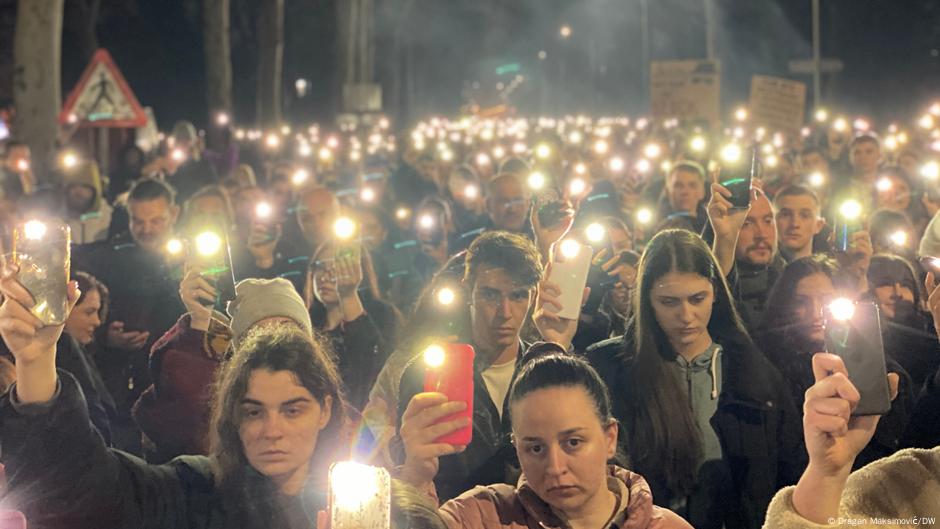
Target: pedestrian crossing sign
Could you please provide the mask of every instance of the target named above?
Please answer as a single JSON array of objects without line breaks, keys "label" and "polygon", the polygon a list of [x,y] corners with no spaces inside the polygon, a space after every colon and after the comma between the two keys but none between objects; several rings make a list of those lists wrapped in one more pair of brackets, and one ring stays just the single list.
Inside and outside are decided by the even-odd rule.
[{"label": "pedestrian crossing sign", "polygon": [[59,115],[59,123],[91,127],[135,128],[146,125],[148,119],[143,109],[107,50],[98,49],[82,75],[78,83],[70,93]]}]

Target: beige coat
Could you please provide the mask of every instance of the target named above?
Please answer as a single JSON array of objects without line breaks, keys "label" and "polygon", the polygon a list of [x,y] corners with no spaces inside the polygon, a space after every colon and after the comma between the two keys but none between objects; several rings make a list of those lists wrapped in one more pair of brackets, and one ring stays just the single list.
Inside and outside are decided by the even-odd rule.
[{"label": "beige coat", "polygon": [[[450,529],[570,529],[568,525],[558,518],[547,504],[539,498],[526,482],[523,475],[516,487],[504,484],[477,487],[442,505],[439,512]],[[611,465],[608,483],[611,489],[618,497],[618,513],[611,521],[607,528],[626,529],[691,529],[690,525],[673,512],[653,505],[651,492],[645,480],[639,475]]]},{"label": "beige coat", "polygon": [[903,528],[940,527],[940,446],[930,450],[914,449],[902,450],[891,456],[874,462],[851,474],[843,493],[838,517],[832,521],[833,525],[817,524],[804,519],[795,511],[792,501],[794,487],[787,487],[777,493],[769,507],[764,529],[811,529],[833,527]]}]

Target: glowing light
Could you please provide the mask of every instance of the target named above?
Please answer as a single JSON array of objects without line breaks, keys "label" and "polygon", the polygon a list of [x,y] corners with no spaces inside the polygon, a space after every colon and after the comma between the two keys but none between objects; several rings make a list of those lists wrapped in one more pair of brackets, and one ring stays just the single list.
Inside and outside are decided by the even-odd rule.
[{"label": "glowing light", "polygon": [[31,240],[41,240],[45,235],[47,231],[47,227],[46,224],[38,220],[30,220],[24,224],[23,232],[26,239]]},{"label": "glowing light", "polygon": [[518,154],[523,154],[526,152],[527,148],[526,144],[522,142],[515,142],[512,148],[513,153]]},{"label": "glowing light", "polygon": [[865,120],[858,117],[853,124],[855,129],[865,132],[869,131],[871,125]]},{"label": "glowing light", "polygon": [[898,230],[893,233],[889,236],[890,241],[896,246],[902,247],[906,245],[909,239],[908,233],[902,230]]},{"label": "glowing light", "polygon": [[929,180],[934,181],[940,179],[940,162],[936,161],[931,161],[926,163],[922,166],[919,171],[922,177]]},{"label": "glowing light", "polygon": [[817,171],[810,174],[808,178],[809,184],[814,187],[822,187],[825,182],[825,178],[822,173]]},{"label": "glowing light", "polygon": [[479,187],[474,184],[469,184],[464,187],[463,194],[466,198],[470,199],[474,199],[478,198],[479,194]]},{"label": "glowing light", "polygon": [[577,257],[581,250],[581,244],[576,241],[572,239],[565,239],[561,244],[559,249],[561,253],[565,258],[570,259]]},{"label": "glowing light", "polygon": [[855,310],[855,304],[852,300],[845,298],[838,298],[829,304],[829,311],[833,318],[839,321],[848,321],[853,317]]},{"label": "glowing light", "polygon": [[588,225],[585,230],[585,235],[588,241],[595,243],[599,243],[603,241],[606,235],[606,228],[601,224],[596,222]]},{"label": "glowing light", "polygon": [[898,142],[896,136],[890,135],[885,138],[884,143],[887,150],[893,151],[898,148]]},{"label": "glowing light", "polygon": [[748,117],[748,112],[746,108],[741,107],[736,110],[734,115],[736,120],[739,121],[746,121]]},{"label": "glowing light", "polygon": [[814,113],[814,117],[816,121],[822,123],[827,121],[829,117],[829,113],[826,109],[820,108]]},{"label": "glowing light", "polygon": [[275,149],[279,147],[281,142],[280,138],[275,134],[268,134],[265,139],[265,145],[270,149]]},{"label": "glowing light", "polygon": [[444,349],[439,345],[434,344],[426,348],[423,354],[424,362],[428,367],[437,368],[441,367],[445,363],[446,355]]},{"label": "glowing light", "polygon": [[653,219],[653,213],[651,209],[647,208],[642,208],[637,211],[636,216],[637,221],[642,225],[647,225],[651,223]]},{"label": "glowing light", "polygon": [[456,298],[456,295],[452,288],[444,287],[437,291],[437,300],[439,304],[447,306],[453,304]]},{"label": "glowing light", "polygon": [[230,118],[228,114],[224,112],[219,112],[216,117],[216,122],[218,126],[222,127],[227,126],[230,122]]},{"label": "glowing light", "polygon": [[767,155],[764,161],[768,168],[774,168],[778,166],[779,160],[777,156],[773,154]]},{"label": "glowing light", "polygon": [[607,141],[603,140],[599,140],[594,143],[594,152],[600,155],[606,154],[609,150],[609,145]]},{"label": "glowing light", "polygon": [[28,161],[24,159],[19,159],[16,164],[17,170],[22,172],[25,171],[29,170],[29,165],[30,167],[29,161]]},{"label": "glowing light", "polygon": [[178,255],[182,253],[184,248],[183,242],[180,239],[174,238],[168,241],[166,247],[166,251],[171,255]]},{"label": "glowing light", "polygon": [[454,158],[454,153],[450,150],[446,150],[441,153],[441,159],[444,161],[449,162],[453,160]]},{"label": "glowing light", "polygon": [[476,157],[476,161],[477,165],[482,166],[486,166],[490,164],[491,160],[489,156],[485,153],[479,153]]},{"label": "glowing light", "polygon": [[838,132],[845,132],[848,128],[848,124],[845,118],[839,118],[836,119],[833,123],[833,129]]},{"label": "glowing light", "polygon": [[587,172],[587,167],[585,163],[579,162],[574,166],[574,170],[576,174],[581,175],[585,175]]},{"label": "glowing light", "polygon": [[493,149],[493,156],[497,159],[501,159],[505,156],[506,152],[504,148],[500,146],[498,146]]},{"label": "glowing light", "polygon": [[303,185],[309,178],[309,172],[305,169],[301,168],[294,172],[291,178],[292,183],[296,186]]},{"label": "glowing light", "polygon": [[863,209],[861,203],[853,199],[849,199],[842,203],[839,208],[840,215],[846,220],[853,221],[861,217]]},{"label": "glowing light", "polygon": [[217,254],[222,249],[223,242],[220,236],[214,232],[210,231],[205,231],[198,235],[195,240],[197,251],[199,254],[205,257],[210,257]]},{"label": "glowing light", "polygon": [[622,157],[615,157],[610,160],[609,164],[610,170],[616,172],[620,172],[624,170],[626,164]]},{"label": "glowing light", "polygon": [[644,155],[648,158],[654,159],[659,157],[662,153],[662,148],[658,144],[652,143],[644,146]]},{"label": "glowing light", "polygon": [[260,219],[266,219],[270,218],[273,212],[273,209],[270,203],[266,202],[259,202],[256,206],[255,211],[255,215]]},{"label": "glowing light", "polygon": [[635,166],[636,170],[641,173],[648,173],[652,168],[650,161],[645,159],[641,159],[637,161]]},{"label": "glowing light", "polygon": [[547,180],[544,174],[536,171],[530,174],[527,179],[527,183],[531,189],[536,190],[541,190],[545,185]]},{"label": "glowing light", "polygon": [[559,33],[562,38],[568,38],[572,35],[572,31],[571,27],[567,25],[564,25],[560,27]]},{"label": "glowing light", "polygon": [[333,154],[330,149],[326,147],[321,147],[323,148],[319,149],[318,156],[321,161],[328,161],[333,158]]},{"label": "glowing light", "polygon": [[67,152],[61,157],[62,166],[67,169],[71,169],[77,166],[79,162],[79,157],[73,152]]},{"label": "glowing light", "polygon": [[411,213],[411,210],[407,208],[401,207],[403,208],[398,208],[396,211],[396,218],[400,220],[404,220],[410,217]]},{"label": "glowing light", "polygon": [[419,216],[418,223],[419,227],[426,230],[433,228],[435,224],[435,221],[433,216],[429,214],[423,214]]},{"label": "glowing light", "polygon": [[70,113],[67,118],[67,122],[70,124],[74,125],[74,124],[78,123],[79,119],[77,115],[73,113]]},{"label": "glowing light", "polygon": [[178,149],[173,149],[171,153],[171,157],[174,161],[178,162],[182,162],[186,158],[186,154],[183,149],[177,148]]},{"label": "glowing light", "polygon": [[886,192],[891,190],[893,186],[891,179],[887,177],[880,177],[876,182],[876,187],[877,191],[882,192]]},{"label": "glowing light", "polygon": [[924,129],[933,129],[935,125],[935,120],[933,115],[929,114],[925,114],[925,115],[921,117],[918,121],[918,126]]},{"label": "glowing light", "polygon": [[569,184],[569,191],[572,196],[578,196],[584,193],[586,189],[587,185],[583,179],[579,178],[576,178],[571,180]]},{"label": "glowing light", "polygon": [[335,236],[341,240],[347,240],[352,238],[356,231],[356,225],[354,221],[347,217],[340,217],[333,223],[333,231]]},{"label": "glowing light", "polygon": [[739,162],[742,158],[743,152],[740,146],[736,144],[729,144],[722,148],[721,153],[721,157],[725,162],[730,163],[735,163]]},{"label": "glowing light", "polygon": [[690,147],[693,151],[701,153],[705,151],[707,147],[707,142],[705,138],[701,136],[696,136],[691,139],[690,143]]},{"label": "glowing light", "polygon": [[568,138],[569,143],[576,144],[580,144],[583,140],[583,134],[579,131],[576,130],[569,133]]},{"label": "glowing light", "polygon": [[360,197],[363,202],[373,202],[376,198],[376,193],[374,189],[370,187],[364,187],[360,192]]},{"label": "glowing light", "polygon": [[363,507],[375,501],[379,491],[380,482],[384,480],[382,475],[388,473],[384,469],[373,467],[350,461],[337,462],[330,471],[330,486],[333,499],[335,503],[335,507],[344,511],[355,512],[361,511]]},{"label": "glowing light", "polygon": [[542,159],[546,159],[550,157],[552,153],[550,146],[546,144],[539,144],[536,148],[535,153],[538,158]]}]

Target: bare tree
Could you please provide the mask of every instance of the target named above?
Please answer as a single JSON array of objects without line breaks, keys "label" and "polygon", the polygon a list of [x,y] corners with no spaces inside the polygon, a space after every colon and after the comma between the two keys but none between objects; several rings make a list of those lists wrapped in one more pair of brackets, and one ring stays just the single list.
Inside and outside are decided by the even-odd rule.
[{"label": "bare tree", "polygon": [[43,174],[44,164],[51,156],[54,149],[57,132],[57,118],[61,105],[61,48],[64,0],[19,0],[14,41],[14,103],[17,109],[15,128],[18,137],[30,145],[39,169],[38,174]]},{"label": "bare tree", "polygon": [[284,38],[284,0],[266,0],[262,3],[260,14],[258,18],[258,35],[259,51],[256,119],[261,126],[268,127],[280,125],[281,119],[281,102]]},{"label": "bare tree", "polygon": [[206,69],[207,91],[206,95],[210,121],[217,112],[232,113],[232,69],[230,39],[230,0],[204,0],[203,6],[204,48]]}]

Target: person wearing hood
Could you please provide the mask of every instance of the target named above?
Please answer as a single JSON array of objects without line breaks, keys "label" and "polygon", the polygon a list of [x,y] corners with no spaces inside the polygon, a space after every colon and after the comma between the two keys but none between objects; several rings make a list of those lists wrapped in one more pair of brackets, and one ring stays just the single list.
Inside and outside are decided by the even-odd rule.
[{"label": "person wearing hood", "polygon": [[87,161],[70,170],[63,173],[66,221],[70,225],[72,242],[76,244],[84,244],[106,240],[113,210],[104,198],[102,180],[98,165],[95,161]]},{"label": "person wearing hood", "polygon": [[186,121],[180,121],[175,124],[172,133],[173,142],[171,153],[171,157],[180,164],[172,175],[168,176],[167,181],[177,190],[179,203],[183,203],[192,195],[205,186],[217,183],[218,179],[215,169],[203,155],[202,139],[192,124]]}]

